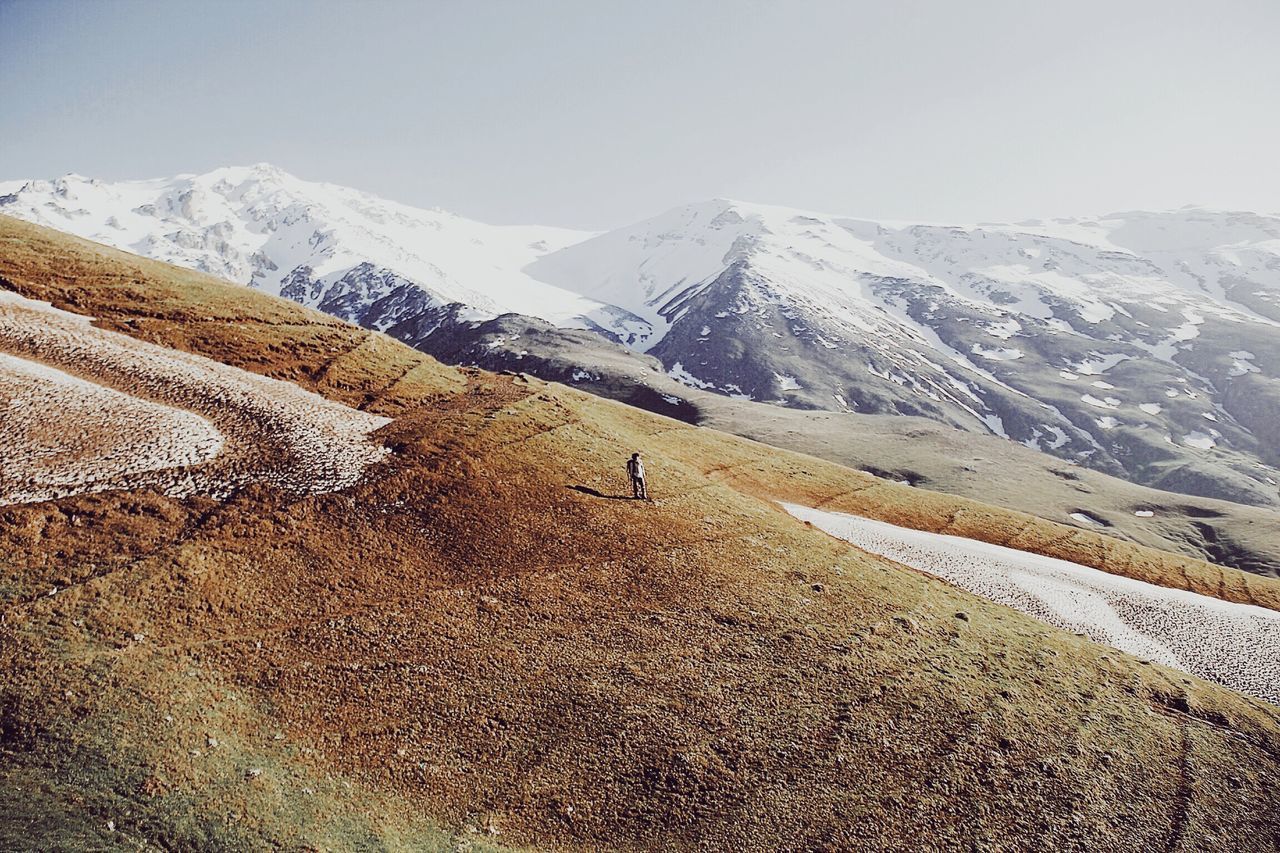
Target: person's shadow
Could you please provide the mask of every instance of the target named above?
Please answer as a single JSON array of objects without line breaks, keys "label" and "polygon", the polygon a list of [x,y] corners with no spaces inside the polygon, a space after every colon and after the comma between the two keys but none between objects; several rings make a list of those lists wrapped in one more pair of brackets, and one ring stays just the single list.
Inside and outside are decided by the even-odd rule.
[{"label": "person's shadow", "polygon": [[581,485],[571,485],[566,488],[597,498],[613,500],[636,500],[632,495],[611,495],[605,494],[593,488]]}]

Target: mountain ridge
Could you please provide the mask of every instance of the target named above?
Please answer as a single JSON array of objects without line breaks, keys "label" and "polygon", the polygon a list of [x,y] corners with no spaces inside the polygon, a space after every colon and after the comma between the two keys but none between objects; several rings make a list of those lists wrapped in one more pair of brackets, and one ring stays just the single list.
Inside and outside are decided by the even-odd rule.
[{"label": "mountain ridge", "polygon": [[[133,182],[108,205],[112,186],[79,177],[1,186],[0,211],[255,285],[423,347],[442,328],[454,339],[503,312],[535,316],[567,329],[587,329],[659,359],[666,373],[685,384],[740,398],[807,409],[917,415],[968,431],[998,435],[1078,464],[1157,488],[1265,506],[1280,503],[1280,216],[1199,209],[967,226],[884,223],[725,199],[686,204],[634,225],[598,234],[532,227],[486,226],[439,212],[422,211],[342,188],[300,181],[273,167],[228,168],[165,182]],[[159,192],[158,199],[108,214],[129,200]]]}]

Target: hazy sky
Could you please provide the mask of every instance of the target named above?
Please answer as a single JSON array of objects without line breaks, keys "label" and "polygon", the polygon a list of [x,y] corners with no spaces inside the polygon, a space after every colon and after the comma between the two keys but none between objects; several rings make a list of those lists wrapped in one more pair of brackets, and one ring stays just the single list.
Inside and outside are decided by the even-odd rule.
[{"label": "hazy sky", "polygon": [[153,177],[267,160],[305,178],[342,183],[420,206],[437,206],[496,223],[530,222],[597,228],[622,225],[687,201],[723,196],[868,217],[953,221],[1093,214],[1138,207],[1176,207],[1191,203],[1280,212],[1280,0],[981,0],[846,2],[457,2],[110,2],[106,0],[0,0],[0,179],[56,176],[70,171],[110,179]]}]

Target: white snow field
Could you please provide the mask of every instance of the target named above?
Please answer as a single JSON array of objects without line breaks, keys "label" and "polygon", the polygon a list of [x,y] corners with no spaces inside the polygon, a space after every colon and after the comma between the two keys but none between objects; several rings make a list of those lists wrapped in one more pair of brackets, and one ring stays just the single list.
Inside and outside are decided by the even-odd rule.
[{"label": "white snow field", "polygon": [[0,504],[28,502],[106,489],[153,487],[177,497],[198,492],[219,497],[248,482],[267,482],[293,492],[315,494],[350,486],[387,452],[367,435],[390,421],[335,403],[289,383],[264,377],[208,359],[91,326],[90,319],[0,289]]},{"label": "white snow field", "polygon": [[[592,236],[591,232],[540,226],[493,226],[443,211],[415,208],[340,186],[302,180],[266,163],[153,180],[106,182],[70,174],[54,181],[0,182],[0,203],[5,213],[109,245],[279,294],[300,271],[323,286],[307,286],[303,303],[316,307],[323,292],[362,263],[409,280],[443,302],[461,301],[482,317],[513,311],[570,323],[601,308],[597,303],[525,275],[519,270],[541,255]],[[385,293],[365,293],[360,301],[371,302]]]},{"label": "white snow field", "polygon": [[954,536],[919,531],[853,515],[818,510],[794,504],[782,504],[791,515],[864,550],[929,573],[970,592],[1139,657],[1158,662],[1280,705],[1280,613],[1255,606],[1232,603],[1194,593],[1157,586],[1066,561]]}]

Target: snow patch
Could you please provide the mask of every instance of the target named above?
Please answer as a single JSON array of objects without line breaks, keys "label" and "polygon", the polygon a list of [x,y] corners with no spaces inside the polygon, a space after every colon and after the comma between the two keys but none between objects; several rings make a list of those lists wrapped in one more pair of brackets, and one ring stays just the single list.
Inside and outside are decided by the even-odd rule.
[{"label": "snow patch", "polygon": [[667,375],[685,385],[702,389],[715,389],[713,383],[703,381],[694,376],[685,369],[681,362],[677,362],[667,371]]},{"label": "snow patch", "polygon": [[1076,373],[1084,375],[1100,375],[1104,374],[1121,362],[1130,359],[1129,355],[1116,353],[1110,354],[1095,353],[1090,353],[1090,358],[1081,362],[1073,368]]},{"label": "snow patch", "polygon": [[1041,425],[1043,428],[1054,436],[1053,440],[1047,444],[1048,449],[1058,449],[1067,443],[1069,439],[1066,433],[1060,427],[1049,425]]},{"label": "snow patch", "polygon": [[1228,354],[1233,359],[1231,368],[1229,370],[1229,375],[1233,377],[1242,376],[1251,373],[1260,373],[1259,368],[1251,361],[1256,357],[1252,352],[1246,351],[1236,351]]},{"label": "snow patch", "polygon": [[1003,421],[998,415],[991,414],[981,416],[981,420],[985,423],[992,433],[1006,439],[1010,438],[1003,425]]},{"label": "snow patch", "polygon": [[1201,450],[1210,450],[1216,446],[1216,442],[1213,436],[1207,433],[1198,431],[1194,431],[1182,437],[1182,444]]},{"label": "snow patch", "polygon": [[1065,561],[963,538],[908,529],[865,518],[784,503],[787,512],[862,549],[934,575],[972,593],[1010,607],[1062,629],[1087,635],[1090,639],[1275,703],[1280,703],[1280,613],[1252,605],[1232,603],[1190,592],[1162,587]]},{"label": "snow patch", "polygon": [[971,352],[985,359],[999,361],[1008,361],[1020,359],[1024,356],[1023,351],[1013,348],[985,348],[981,345],[976,343],[971,346]]},{"label": "snow patch", "polygon": [[1007,340],[1019,332],[1023,328],[1017,319],[1010,318],[1001,322],[988,324],[984,329],[987,334],[1002,340]]},{"label": "snow patch", "polygon": [[1117,409],[1122,401],[1113,397],[1108,397],[1101,399],[1089,394],[1081,395],[1081,401],[1087,404],[1098,408],[1109,409]]},{"label": "snow patch", "polygon": [[783,374],[779,374],[775,372],[773,377],[778,381],[781,391],[801,390],[802,387],[795,377]]}]

